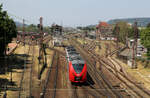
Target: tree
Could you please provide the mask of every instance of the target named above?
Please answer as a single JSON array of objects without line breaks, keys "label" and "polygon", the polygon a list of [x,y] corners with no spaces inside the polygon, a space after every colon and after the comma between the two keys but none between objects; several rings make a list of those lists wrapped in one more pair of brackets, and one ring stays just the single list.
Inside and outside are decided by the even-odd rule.
[{"label": "tree", "polygon": [[142,30],[140,34],[141,42],[147,49],[147,56],[149,61],[150,59],[150,27],[146,27],[148,28]]},{"label": "tree", "polygon": [[2,11],[2,5],[0,5],[0,47],[1,45],[0,52],[0,56],[4,56],[4,52],[8,43],[11,42],[12,38],[15,37],[16,37],[16,33],[17,33],[15,22],[11,19],[9,17],[6,11]]},{"label": "tree", "polygon": [[[126,43],[126,35],[127,37],[130,29],[130,28],[128,24],[125,22],[122,21],[118,22],[116,26],[115,26],[113,30],[113,34],[119,38],[118,40],[121,42]],[[118,33],[118,31],[119,31],[119,32]]]},{"label": "tree", "polygon": [[132,27],[133,28],[129,28],[128,35],[128,37],[133,39],[135,37],[134,32],[134,28]]},{"label": "tree", "polygon": [[[32,24],[31,24],[27,26],[25,26],[25,31],[28,32],[38,32],[38,29],[36,25]],[[21,28],[22,30],[22,27]]]},{"label": "tree", "polygon": [[79,26],[76,28],[81,30],[84,29],[80,26]]},{"label": "tree", "polygon": [[148,22],[147,27],[150,27],[150,23],[149,24]]},{"label": "tree", "polygon": [[113,33],[116,38],[120,37],[119,36],[120,28],[117,23],[113,30]]}]

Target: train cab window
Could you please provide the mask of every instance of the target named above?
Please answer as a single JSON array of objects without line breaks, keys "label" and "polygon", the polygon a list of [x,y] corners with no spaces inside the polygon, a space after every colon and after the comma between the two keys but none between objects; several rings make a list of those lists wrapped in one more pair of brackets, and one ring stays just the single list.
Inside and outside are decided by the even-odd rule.
[{"label": "train cab window", "polygon": [[77,74],[81,73],[83,69],[84,65],[85,64],[72,64],[74,69]]},{"label": "train cab window", "polygon": [[73,48],[69,48],[71,49],[68,49],[68,51],[75,51],[77,50]]},{"label": "train cab window", "polygon": [[79,53],[72,51],[67,53],[70,55],[79,54]]},{"label": "train cab window", "polygon": [[71,56],[70,59],[71,61],[76,60],[83,60],[78,54],[77,55]]}]

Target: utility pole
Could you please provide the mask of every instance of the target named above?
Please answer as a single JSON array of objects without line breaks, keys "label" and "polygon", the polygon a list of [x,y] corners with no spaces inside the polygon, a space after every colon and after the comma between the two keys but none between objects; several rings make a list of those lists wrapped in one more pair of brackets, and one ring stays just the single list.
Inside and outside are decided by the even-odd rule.
[{"label": "utility pole", "polygon": [[[119,38],[120,26],[119,28],[118,24],[116,24],[115,29],[116,42],[116,48],[119,49]],[[119,55],[117,52],[117,57]]]},{"label": "utility pole", "polygon": [[25,27],[24,26],[25,20],[23,19],[22,32],[23,30],[23,45],[25,45]]},{"label": "utility pole", "polygon": [[137,54],[137,45],[138,33],[137,22],[135,22],[134,25],[133,30],[134,28],[134,36],[135,34],[133,43],[133,47],[132,51],[133,49],[132,58],[132,65],[133,67],[131,68],[137,68],[136,62],[135,61],[135,57]]},{"label": "utility pole", "polygon": [[39,37],[40,36],[39,46],[39,63],[42,63],[40,61],[42,58],[41,57],[42,53],[40,52],[42,52],[43,44],[43,29],[42,31],[43,28],[42,23],[43,19],[44,18],[40,17],[40,24],[38,26],[40,33]]},{"label": "utility pole", "polygon": [[134,45],[135,47],[135,40],[133,41],[132,50],[132,68],[135,68],[135,50],[134,52],[135,48]]},{"label": "utility pole", "polygon": [[109,56],[108,55],[108,52],[109,48],[108,50],[109,46],[108,43],[105,43],[106,50],[105,51],[105,57]]},{"label": "utility pole", "polygon": [[137,43],[138,39],[139,31],[137,26],[137,22],[135,22],[134,25],[134,33],[135,37],[134,35],[135,43],[135,55],[137,55],[137,47],[138,41]]},{"label": "utility pole", "polygon": [[40,34],[41,38],[40,41],[41,49],[42,51],[43,43],[43,19],[44,18],[40,17]]},{"label": "utility pole", "polygon": [[117,37],[116,45],[117,45],[116,47],[118,50],[119,46],[118,48],[119,36],[120,29],[117,23],[116,26],[116,39]]},{"label": "utility pole", "polygon": [[100,32],[101,33],[99,26],[100,25],[97,25],[96,30],[96,40],[99,41],[101,36]]},{"label": "utility pole", "polygon": [[40,30],[40,36],[39,34],[40,38],[40,40],[39,44],[40,42],[39,47],[39,54],[38,61],[39,59],[38,70],[38,79],[40,79],[40,69],[39,64],[41,64],[41,59],[43,58],[42,54],[43,54],[42,50],[43,52],[43,19],[44,18],[40,17],[40,24],[38,24],[39,32]]},{"label": "utility pole", "polygon": [[95,36],[96,34],[96,39],[98,42],[98,28],[96,26],[96,31],[95,34],[96,32]]}]

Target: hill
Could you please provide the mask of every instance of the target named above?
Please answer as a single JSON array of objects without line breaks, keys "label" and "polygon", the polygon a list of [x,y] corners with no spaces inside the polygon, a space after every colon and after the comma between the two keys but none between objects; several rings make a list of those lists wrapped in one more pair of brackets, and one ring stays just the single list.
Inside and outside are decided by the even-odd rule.
[{"label": "hill", "polygon": [[134,24],[135,20],[136,21],[138,22],[138,26],[144,27],[147,26],[148,23],[150,23],[150,18],[125,18],[121,19],[113,19],[108,21],[109,24],[114,24],[120,21],[124,21],[129,23]]}]

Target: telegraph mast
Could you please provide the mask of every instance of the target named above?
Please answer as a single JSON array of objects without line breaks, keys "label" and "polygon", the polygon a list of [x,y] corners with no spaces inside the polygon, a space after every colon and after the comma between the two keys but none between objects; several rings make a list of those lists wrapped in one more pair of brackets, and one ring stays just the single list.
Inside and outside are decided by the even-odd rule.
[{"label": "telegraph mast", "polygon": [[38,70],[38,79],[40,79],[40,69],[39,64],[41,64],[41,60],[43,56],[42,55],[43,51],[42,53],[43,47],[43,19],[44,18],[40,17],[40,24],[38,24],[38,27],[40,32],[39,37],[40,35],[39,48],[39,54],[38,61],[39,59]]},{"label": "telegraph mast", "polygon": [[134,28],[134,36],[135,34],[134,38],[133,45],[132,49],[133,47],[132,51],[133,49],[132,58],[132,62],[133,68],[137,68],[136,62],[135,61],[135,57],[137,54],[137,44],[138,34],[139,32],[137,26],[137,22],[135,22],[134,25],[133,30]]}]

